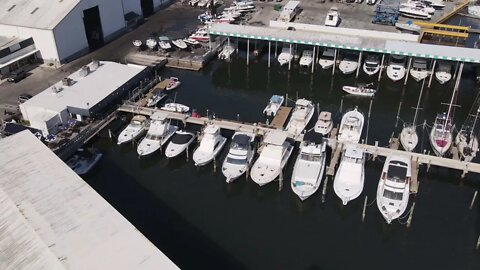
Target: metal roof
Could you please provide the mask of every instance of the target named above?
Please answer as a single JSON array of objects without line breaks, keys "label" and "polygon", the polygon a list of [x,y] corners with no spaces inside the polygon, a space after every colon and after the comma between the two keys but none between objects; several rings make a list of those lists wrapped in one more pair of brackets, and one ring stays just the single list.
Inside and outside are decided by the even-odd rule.
[{"label": "metal roof", "polygon": [[29,131],[24,131],[0,140],[0,223],[0,269],[179,269],[127,220]]},{"label": "metal roof", "polygon": [[[208,34],[231,37],[235,37],[287,43],[292,43],[361,51],[403,55],[426,58],[467,62],[476,63],[480,63],[480,50],[476,49],[427,44],[422,44],[414,41],[407,37],[415,35],[408,35],[395,33],[356,29],[336,28],[332,30],[327,30],[320,26],[311,26],[320,29],[315,31],[300,30],[296,23],[296,32],[278,28],[214,23],[210,25],[208,29]],[[335,33],[328,31],[337,31]],[[403,41],[401,37],[405,37]]]},{"label": "metal roof", "polygon": [[36,0],[0,0],[0,24],[42,29],[54,29],[73,8],[83,0],[62,0],[58,1]]}]

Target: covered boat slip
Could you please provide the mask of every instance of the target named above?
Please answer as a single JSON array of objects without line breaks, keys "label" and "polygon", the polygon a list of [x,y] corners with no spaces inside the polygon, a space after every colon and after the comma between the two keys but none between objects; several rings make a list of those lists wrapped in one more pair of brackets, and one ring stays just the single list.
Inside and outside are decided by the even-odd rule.
[{"label": "covered boat slip", "polygon": [[211,24],[208,29],[209,35],[216,35],[229,37],[295,44],[300,44],[339,49],[346,49],[367,52],[374,52],[388,54],[394,54],[424,58],[437,59],[475,63],[480,63],[480,54],[477,49],[458,47],[454,50],[449,46],[417,43],[418,36],[414,35],[356,29],[337,28],[329,30],[321,27],[317,30],[302,30],[302,28],[296,27],[296,31],[290,31],[285,28],[283,29],[277,28],[227,24]]}]

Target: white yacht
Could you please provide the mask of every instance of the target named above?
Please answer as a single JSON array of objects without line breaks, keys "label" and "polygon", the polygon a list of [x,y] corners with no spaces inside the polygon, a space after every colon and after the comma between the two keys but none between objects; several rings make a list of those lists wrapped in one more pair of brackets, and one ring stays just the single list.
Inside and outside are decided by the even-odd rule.
[{"label": "white yacht", "polygon": [[152,96],[147,100],[147,107],[151,107],[155,106],[162,100],[166,97],[168,96],[160,91],[155,91]]},{"label": "white yacht", "polygon": [[236,50],[236,46],[232,44],[226,44],[219,53],[218,56],[219,59],[223,60],[230,61],[232,56],[235,52]]},{"label": "white yacht", "polygon": [[[461,129],[458,133],[455,139],[455,142],[457,146],[462,159],[467,162],[471,162],[476,156],[476,154],[479,150],[479,144],[477,136],[475,131],[476,125],[480,112],[480,108],[478,107],[472,124],[470,127],[471,121],[468,125],[466,124],[462,125]],[[479,106],[477,101],[473,104]]]},{"label": "white yacht", "polygon": [[270,131],[265,137],[260,148],[260,155],[251,168],[250,175],[253,181],[259,185],[262,186],[271,182],[278,177],[286,164],[292,152],[294,147],[291,142],[287,141],[287,133],[279,131]]},{"label": "white yacht", "polygon": [[300,99],[296,101],[296,104],[290,119],[287,125],[285,130],[289,133],[295,135],[299,135],[305,128],[310,121],[314,113],[314,106],[312,102],[308,100],[304,99]]},{"label": "white yacht", "polygon": [[447,116],[447,113],[439,113],[436,117],[433,127],[430,133],[430,142],[433,149],[437,156],[442,156],[450,149],[452,142],[453,137],[452,133],[452,129],[451,116]]},{"label": "white yacht", "polygon": [[331,49],[325,49],[319,59],[319,63],[323,70],[324,69],[328,69],[332,67],[335,63],[335,50]]},{"label": "white yacht", "polygon": [[329,134],[333,127],[333,123],[331,113],[326,111],[323,111],[319,113],[317,122],[316,123],[314,129],[314,131],[321,134],[325,136]]},{"label": "white yacht", "polygon": [[351,95],[363,97],[373,97],[376,93],[376,89],[370,88],[368,87],[372,85],[373,84],[360,84],[357,86],[343,86],[342,89],[344,91]]},{"label": "white yacht", "polygon": [[406,61],[404,56],[396,55],[391,54],[390,61],[387,68],[387,75],[391,80],[395,82],[400,80],[404,77],[406,72],[405,67],[405,61]]},{"label": "white yacht", "polygon": [[335,7],[331,7],[327,14],[325,21],[325,26],[329,26],[336,27],[339,25],[340,21],[340,14],[337,8]]},{"label": "white yacht", "polygon": [[118,142],[117,140],[118,145],[129,142],[136,139],[144,134],[146,131],[147,126],[148,122],[146,117],[142,115],[135,115],[132,119],[129,125],[122,131],[118,137]]},{"label": "white yacht", "polygon": [[165,156],[168,158],[172,158],[177,156],[184,152],[184,151],[188,151],[188,147],[194,142],[197,136],[194,133],[186,131],[176,131],[174,135],[172,137],[166,148],[165,152]]},{"label": "white yacht", "polygon": [[314,56],[312,50],[304,50],[302,54],[302,56],[299,61],[300,66],[306,67],[310,67],[312,65]]},{"label": "white yacht", "polygon": [[80,148],[73,156],[68,159],[66,163],[73,171],[79,175],[85,175],[99,162],[103,155],[102,153],[95,149],[91,150]]},{"label": "white yacht", "polygon": [[283,47],[281,53],[279,54],[277,59],[280,65],[282,66],[287,64],[292,61],[293,57],[292,53],[290,51],[290,47]]},{"label": "white yacht", "polygon": [[303,201],[309,197],[318,190],[322,180],[325,166],[327,141],[323,139],[321,134],[313,132],[307,132],[304,137],[302,142],[300,148],[294,167],[291,180],[291,187],[294,193]]},{"label": "white yacht", "polygon": [[160,149],[169,139],[177,131],[178,127],[170,124],[170,120],[167,118],[167,114],[160,112],[155,112],[150,118],[151,120],[149,129],[147,134],[139,144],[137,148],[137,152],[139,156],[146,156],[152,154]]},{"label": "white yacht", "polygon": [[418,137],[415,126],[405,123],[402,130],[400,134],[400,141],[404,149],[409,152],[413,151],[416,146],[418,143]]},{"label": "white yacht", "polygon": [[346,75],[352,74],[353,73],[357,70],[358,64],[358,56],[355,57],[355,55],[346,55],[341,61],[339,65],[339,68],[342,73]]},{"label": "white yacht", "polygon": [[226,178],[226,182],[228,183],[232,182],[238,178],[246,172],[248,168],[251,164],[255,153],[254,150],[254,145],[255,136],[253,133],[239,132],[235,132],[232,138],[229,151],[226,158],[224,159],[222,167],[222,173]]},{"label": "white yacht", "polygon": [[371,76],[377,73],[380,69],[380,64],[379,57],[376,55],[371,54],[366,57],[366,59],[363,65],[363,70],[367,75]]},{"label": "white yacht", "polygon": [[340,126],[338,136],[338,142],[347,142],[358,143],[362,134],[363,127],[364,123],[364,118],[363,113],[359,112],[357,108],[347,112],[343,115]]},{"label": "white yacht", "polygon": [[284,97],[279,95],[273,95],[270,100],[268,105],[265,108],[263,112],[266,116],[271,116],[271,117],[275,116],[278,111],[282,105],[284,101]]},{"label": "white yacht", "polygon": [[164,36],[160,36],[159,38],[158,45],[159,45],[161,49],[166,50],[170,50],[172,47],[170,43],[170,39],[168,37]]},{"label": "white yacht", "polygon": [[428,20],[431,19],[431,15],[423,8],[415,7],[401,7],[399,10],[399,11],[402,16],[411,18],[416,19]]},{"label": "white yacht", "polygon": [[402,215],[405,211],[407,207],[409,198],[411,174],[411,161],[409,158],[402,156],[390,155],[385,162],[379,182],[377,190],[377,197],[376,199],[378,208],[388,224]]},{"label": "white yacht", "polygon": [[426,78],[428,75],[427,67],[427,63],[425,59],[420,58],[416,58],[412,61],[412,65],[410,71],[410,75],[418,82]]},{"label": "white yacht", "polygon": [[160,108],[161,109],[167,111],[183,113],[189,112],[188,111],[191,109],[187,106],[179,103],[166,103],[165,105]]},{"label": "white yacht", "polygon": [[441,84],[444,84],[451,80],[452,76],[451,72],[452,66],[448,62],[442,61],[438,61],[438,66],[435,72],[435,77],[437,81]]},{"label": "white yacht", "polygon": [[364,177],[365,179],[364,170],[365,156],[363,150],[351,144],[347,144],[342,156],[340,164],[335,175],[334,182],[334,190],[336,194],[342,201],[343,205],[345,205],[350,201],[356,198],[360,195],[363,190],[364,184]]},{"label": "white yacht", "polygon": [[414,23],[413,21],[409,20],[408,21],[404,23],[400,23],[400,22],[395,23],[395,27],[400,30],[417,34],[419,34],[421,30],[421,27]]},{"label": "white yacht", "polygon": [[182,49],[182,50],[187,48],[187,45],[184,40],[180,39],[175,39],[177,40],[173,40],[172,43],[174,45],[180,49]]},{"label": "white yacht", "polygon": [[176,77],[171,77],[167,80],[169,80],[169,82],[165,89],[165,90],[169,91],[173,90],[177,88],[181,85],[181,81]]},{"label": "white yacht", "polygon": [[207,164],[213,160],[220,152],[226,142],[226,138],[221,135],[219,127],[215,125],[208,125],[204,128],[202,137],[199,146],[195,150],[193,154],[193,161],[195,162],[195,166],[202,166]]}]

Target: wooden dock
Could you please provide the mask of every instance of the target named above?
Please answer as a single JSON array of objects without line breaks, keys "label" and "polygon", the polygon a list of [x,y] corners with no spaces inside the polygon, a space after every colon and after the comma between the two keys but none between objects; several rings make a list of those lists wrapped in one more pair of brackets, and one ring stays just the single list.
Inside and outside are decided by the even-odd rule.
[{"label": "wooden dock", "polygon": [[[462,171],[462,178],[467,172],[480,173],[480,164],[429,155],[420,153],[408,152],[401,150],[391,148],[378,146],[378,140],[375,145],[361,144],[356,145],[374,157],[382,156],[385,157],[392,155],[396,155],[407,156],[420,165],[435,166],[458,170]],[[270,125],[265,125],[261,123],[250,123],[221,119],[210,119],[207,117],[192,117],[186,114],[172,112],[168,112],[167,118],[174,119],[187,123],[200,125],[213,124],[218,125],[220,128],[238,131],[252,132],[258,135],[265,135],[265,133],[278,129]],[[151,108],[141,107],[134,105],[123,105],[117,110],[119,111],[150,116],[155,112],[161,110]],[[328,143],[334,150],[332,160],[339,159],[341,152],[342,144],[337,142],[335,138],[332,137],[328,139]],[[303,135],[293,137],[296,141],[302,141]],[[336,164],[331,162],[328,174],[329,173],[333,175],[331,170]],[[336,129],[331,132],[336,133]],[[293,136],[289,134],[290,138]]]},{"label": "wooden dock", "polygon": [[457,6],[450,12],[446,14],[442,17],[438,19],[435,23],[441,24],[442,23],[446,21],[458,13],[470,3],[470,1],[469,0],[465,0],[465,1],[461,3]]},{"label": "wooden dock", "polygon": [[283,128],[289,116],[292,109],[291,107],[281,106],[277,112],[277,113],[273,120],[272,121],[271,126],[275,128]]},{"label": "wooden dock", "polygon": [[335,170],[338,163],[339,162],[343,147],[343,144],[337,144],[335,148],[332,148],[332,157],[326,171],[327,176],[332,176],[332,178],[335,174]]},{"label": "wooden dock", "polygon": [[419,193],[418,192],[418,177],[419,165],[417,160],[413,160],[412,163],[412,174],[410,186],[410,193],[415,194]]}]

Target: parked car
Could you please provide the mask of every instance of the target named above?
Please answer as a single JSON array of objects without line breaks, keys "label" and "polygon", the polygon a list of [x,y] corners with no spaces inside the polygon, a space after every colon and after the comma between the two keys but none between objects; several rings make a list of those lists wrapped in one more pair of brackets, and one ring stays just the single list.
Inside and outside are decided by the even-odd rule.
[{"label": "parked car", "polygon": [[8,78],[7,77],[7,81],[16,83],[17,82],[25,78],[26,76],[26,72],[23,70],[17,70],[12,72],[11,72]]},{"label": "parked car", "polygon": [[18,98],[19,103],[23,103],[32,98],[32,95],[28,94],[20,94]]}]

